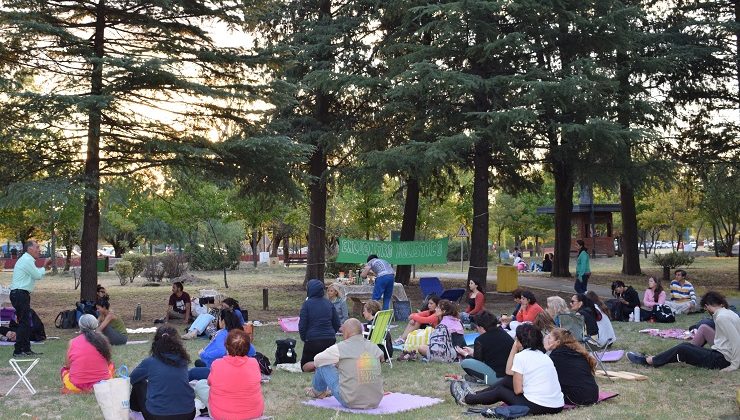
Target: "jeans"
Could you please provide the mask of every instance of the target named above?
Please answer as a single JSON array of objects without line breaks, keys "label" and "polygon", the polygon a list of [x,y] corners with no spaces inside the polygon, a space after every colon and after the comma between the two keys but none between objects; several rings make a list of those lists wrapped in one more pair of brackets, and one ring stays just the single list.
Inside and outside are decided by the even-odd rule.
[{"label": "jeans", "polygon": [[124,335],[109,326],[105,326],[107,327],[103,330],[103,334],[108,338],[111,345],[125,345],[128,339],[127,335]]},{"label": "jeans", "polygon": [[469,358],[461,361],[460,365],[463,370],[469,375],[484,381],[486,385],[492,386],[499,382],[502,378],[497,377],[495,371],[489,366],[483,362],[476,359]]},{"label": "jeans", "polygon": [[710,369],[722,369],[729,366],[730,364],[719,351],[697,346],[687,342],[685,342],[654,356],[652,360],[655,368],[670,363],[683,362],[695,366]]},{"label": "jeans", "polygon": [[583,274],[580,281],[577,276],[574,286],[576,293],[581,294],[585,294],[587,291],[588,280],[590,276],[589,274]]},{"label": "jeans", "polygon": [[210,368],[206,367],[197,367],[197,366],[188,370],[188,381],[207,379],[210,373]]},{"label": "jeans", "polygon": [[312,388],[318,392],[323,392],[328,389],[332,392],[332,394],[342,406],[347,407],[347,406],[341,396],[340,387],[340,381],[338,371],[335,365],[324,365],[326,366],[317,367],[314,374],[312,382]]},{"label": "jeans", "polygon": [[30,342],[30,294],[28,291],[21,289],[15,289],[10,291],[10,298],[12,305],[15,309],[18,325],[16,333],[16,340],[14,353],[18,353],[31,351]]},{"label": "jeans", "polygon": [[394,275],[390,274],[389,274],[376,278],[373,292],[372,299],[377,301],[380,300],[381,296],[383,297],[383,310],[389,309],[394,287]]}]

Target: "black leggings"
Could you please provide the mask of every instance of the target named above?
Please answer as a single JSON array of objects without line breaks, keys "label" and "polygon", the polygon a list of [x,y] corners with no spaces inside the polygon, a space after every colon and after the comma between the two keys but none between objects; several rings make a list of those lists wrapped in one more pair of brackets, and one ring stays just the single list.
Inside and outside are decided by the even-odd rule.
[{"label": "black leggings", "polygon": [[502,380],[492,387],[487,388],[474,394],[468,394],[465,398],[465,403],[470,405],[474,404],[491,405],[502,401],[508,405],[521,405],[529,407],[531,415],[548,414],[558,413],[562,411],[562,407],[554,408],[541,406],[531,402],[522,395],[515,394],[513,390],[513,376],[505,376]]},{"label": "black leggings", "polygon": [[196,409],[189,413],[170,415],[156,415],[148,412],[145,405],[147,392],[147,380],[142,380],[132,385],[130,397],[130,410],[141,412],[145,420],[193,420],[196,414]]}]

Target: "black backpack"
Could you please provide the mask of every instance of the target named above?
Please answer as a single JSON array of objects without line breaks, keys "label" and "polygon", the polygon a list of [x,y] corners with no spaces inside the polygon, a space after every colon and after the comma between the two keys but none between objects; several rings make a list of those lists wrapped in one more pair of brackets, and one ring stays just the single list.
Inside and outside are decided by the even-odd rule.
[{"label": "black backpack", "polygon": [[674,314],[669,306],[665,305],[654,305],[652,316],[655,320],[655,322],[662,323],[671,323],[675,322],[675,318]]},{"label": "black backpack", "polygon": [[55,319],[55,327],[62,329],[72,329],[77,327],[77,316],[76,318],[77,310],[66,310],[60,312]]},{"label": "black backpack", "polygon": [[276,340],[277,347],[275,353],[275,361],[274,365],[285,363],[296,363],[297,358],[295,348],[296,344],[296,340],[289,338],[284,339]]},{"label": "black backpack", "polygon": [[265,375],[269,375],[268,376],[272,374],[272,369],[270,365],[270,360],[266,356],[259,352],[256,352],[255,356],[254,357],[257,361],[259,365],[261,374]]},{"label": "black backpack", "polygon": [[31,330],[30,337],[31,341],[42,341],[46,340],[45,328],[43,323],[35,311],[31,308],[30,313],[31,323],[30,321]]}]

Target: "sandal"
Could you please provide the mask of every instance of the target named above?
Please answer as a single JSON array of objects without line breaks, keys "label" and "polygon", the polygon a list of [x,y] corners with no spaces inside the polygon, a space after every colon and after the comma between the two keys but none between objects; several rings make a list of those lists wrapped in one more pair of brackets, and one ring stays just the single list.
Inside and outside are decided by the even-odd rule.
[{"label": "sandal", "polygon": [[306,396],[317,399],[322,399],[331,396],[331,391],[327,389],[326,391],[320,392],[316,391],[313,387],[307,387],[306,389],[305,387],[305,392]]}]

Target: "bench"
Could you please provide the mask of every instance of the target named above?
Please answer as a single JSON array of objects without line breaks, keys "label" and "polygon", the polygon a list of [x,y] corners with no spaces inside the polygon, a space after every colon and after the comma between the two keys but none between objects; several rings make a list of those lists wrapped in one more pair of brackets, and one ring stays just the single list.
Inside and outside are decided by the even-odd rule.
[{"label": "bench", "polygon": [[286,265],[295,264],[307,264],[307,257],[289,256],[286,262]]}]

